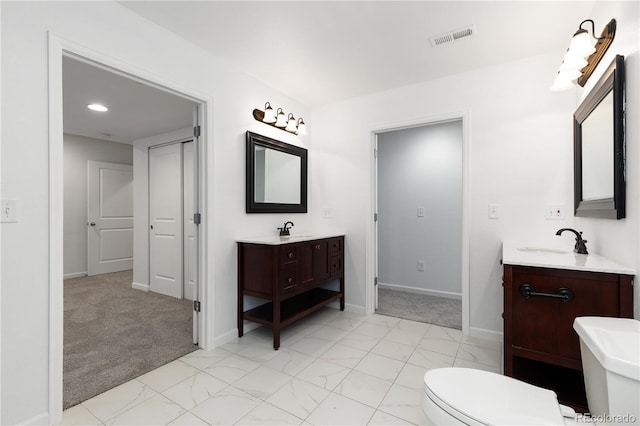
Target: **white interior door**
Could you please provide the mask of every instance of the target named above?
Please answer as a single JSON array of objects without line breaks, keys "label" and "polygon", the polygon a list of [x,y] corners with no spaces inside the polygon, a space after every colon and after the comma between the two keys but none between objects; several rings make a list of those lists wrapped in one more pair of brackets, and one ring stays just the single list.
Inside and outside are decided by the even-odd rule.
[{"label": "white interior door", "polygon": [[88,231],[87,272],[89,276],[132,269],[133,265],[133,167],[129,165],[92,161],[88,161],[88,221],[87,225]]},{"label": "white interior door", "polygon": [[196,241],[196,228],[194,222],[195,205],[194,194],[194,179],[195,175],[194,158],[194,141],[182,143],[183,155],[183,222],[184,237],[183,246],[184,258],[183,262],[184,268],[184,298],[190,300],[195,300],[197,296],[196,281],[196,277],[197,273],[196,268],[197,250]]},{"label": "white interior door", "polygon": [[183,298],[183,259],[182,248],[183,242],[182,231],[183,223],[182,190],[183,182],[181,144],[172,144],[159,147],[150,147],[149,152],[149,190],[150,230],[149,234],[150,290],[159,293],[178,298]]}]

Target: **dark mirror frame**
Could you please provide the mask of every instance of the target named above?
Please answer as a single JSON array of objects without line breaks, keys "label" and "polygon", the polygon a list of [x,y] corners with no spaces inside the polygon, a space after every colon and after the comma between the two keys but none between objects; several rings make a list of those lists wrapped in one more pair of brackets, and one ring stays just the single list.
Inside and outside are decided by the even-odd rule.
[{"label": "dark mirror frame", "polygon": [[[246,133],[246,213],[307,213],[307,149],[292,145],[248,131]],[[300,203],[296,204],[274,203],[255,202],[255,146],[260,146],[280,151],[289,154],[300,157],[301,161],[300,184]]]},{"label": "dark mirror frame", "polygon": [[[574,212],[575,216],[600,218],[621,219],[625,217],[625,137],[624,124],[625,90],[624,56],[618,54],[612,63],[581,104],[574,114]],[[613,197],[594,200],[583,200],[582,189],[582,124],[610,92],[613,92],[613,150],[611,158],[613,162],[614,188]]]}]

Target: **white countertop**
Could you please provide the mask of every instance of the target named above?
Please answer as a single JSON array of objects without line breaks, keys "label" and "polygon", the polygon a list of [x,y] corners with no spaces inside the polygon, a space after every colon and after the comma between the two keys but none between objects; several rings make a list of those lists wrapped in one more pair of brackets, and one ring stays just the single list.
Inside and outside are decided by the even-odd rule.
[{"label": "white countertop", "polygon": [[635,275],[635,271],[628,267],[619,264],[602,256],[595,254],[582,255],[573,252],[573,244],[569,244],[565,241],[554,243],[503,241],[502,258],[503,264],[513,265],[543,267],[548,268],[610,273],[629,275]]},{"label": "white countertop", "polygon": [[277,245],[300,242],[344,236],[344,233],[320,233],[316,234],[293,234],[289,236],[279,236],[275,235],[258,237],[242,238],[237,240],[237,242],[241,243]]}]

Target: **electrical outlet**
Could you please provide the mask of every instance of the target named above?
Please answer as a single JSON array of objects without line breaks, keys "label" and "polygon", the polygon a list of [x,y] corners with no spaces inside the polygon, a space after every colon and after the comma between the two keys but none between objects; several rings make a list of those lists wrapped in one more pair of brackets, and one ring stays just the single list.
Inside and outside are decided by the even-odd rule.
[{"label": "electrical outlet", "polygon": [[418,271],[424,272],[425,270],[425,261],[418,261],[417,263],[417,267]]},{"label": "electrical outlet", "polygon": [[13,199],[2,199],[0,202],[0,222],[5,223],[18,222],[18,217],[17,200]]},{"label": "electrical outlet", "polygon": [[333,209],[328,207],[325,207],[323,211],[323,217],[326,218],[331,218],[333,215]]},{"label": "electrical outlet", "polygon": [[488,218],[491,219],[499,219],[500,215],[499,214],[499,205],[497,204],[489,204],[488,207]]},{"label": "electrical outlet", "polygon": [[417,207],[417,217],[424,217],[425,213],[425,208],[423,207]]},{"label": "electrical outlet", "polygon": [[563,204],[546,204],[545,207],[545,219],[550,220],[559,220],[564,219],[564,215],[565,205]]}]

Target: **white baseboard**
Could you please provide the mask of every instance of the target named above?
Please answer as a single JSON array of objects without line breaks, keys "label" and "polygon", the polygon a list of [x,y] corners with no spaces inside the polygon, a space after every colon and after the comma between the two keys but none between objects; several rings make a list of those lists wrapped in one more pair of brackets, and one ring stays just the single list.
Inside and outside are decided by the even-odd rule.
[{"label": "white baseboard", "polygon": [[431,296],[442,297],[451,299],[462,300],[462,294],[460,293],[447,292],[443,291],[435,290],[424,289],[413,287],[395,284],[383,283],[378,283],[378,287],[382,288],[396,290]]},{"label": "white baseboard", "polygon": [[138,290],[146,292],[149,292],[150,290],[150,286],[147,284],[143,284],[135,282],[132,282],[132,288]]},{"label": "white baseboard", "polygon": [[86,271],[84,271],[82,272],[68,273],[63,275],[63,279],[69,279],[83,277],[87,276],[88,272]]},{"label": "white baseboard", "polygon": [[345,303],[345,311],[358,314],[365,315],[365,310],[364,306],[357,305]]},{"label": "white baseboard", "polygon": [[503,342],[504,336],[502,332],[500,332],[474,327],[470,327],[469,332],[470,336],[492,341]]},{"label": "white baseboard", "polygon": [[49,414],[45,412],[38,415],[29,419],[24,420],[17,423],[15,424],[24,425],[43,425],[52,424],[50,417],[49,419]]}]

